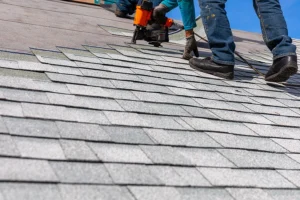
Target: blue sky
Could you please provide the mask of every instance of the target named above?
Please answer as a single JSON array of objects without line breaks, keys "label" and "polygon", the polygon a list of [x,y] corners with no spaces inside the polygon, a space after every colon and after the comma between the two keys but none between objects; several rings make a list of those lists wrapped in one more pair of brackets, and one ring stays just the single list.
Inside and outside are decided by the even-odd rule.
[{"label": "blue sky", "polygon": [[[248,31],[253,32],[261,32],[260,28],[259,21],[254,11],[252,4],[252,0],[228,0],[226,5],[226,9],[228,13],[229,21],[230,19],[231,28],[235,29]],[[289,30],[289,34],[291,37],[300,39],[300,0],[280,0],[284,15],[286,19],[288,26]],[[177,19],[182,19],[178,7],[174,10],[170,12],[167,16]],[[198,0],[194,0],[196,11],[196,16],[200,15]]]}]

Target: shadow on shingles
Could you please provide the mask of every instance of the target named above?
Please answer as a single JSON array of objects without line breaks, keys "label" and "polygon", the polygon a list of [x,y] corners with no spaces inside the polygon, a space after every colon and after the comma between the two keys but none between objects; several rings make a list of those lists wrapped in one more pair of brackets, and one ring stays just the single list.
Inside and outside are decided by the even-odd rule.
[{"label": "shadow on shingles", "polygon": [[236,36],[234,36],[234,41],[237,42],[246,42],[244,41],[252,42],[264,45],[266,44],[262,41],[252,40],[247,38],[247,39]]},{"label": "shadow on shingles", "polygon": [[[177,55],[178,53],[170,51],[163,49],[158,48],[154,50],[156,51],[154,52],[160,52],[161,53],[168,54]],[[148,49],[144,48],[147,50],[154,51],[153,49]],[[183,53],[183,50],[179,50],[179,51]]]},{"label": "shadow on shingles", "polygon": [[[300,85],[300,74],[296,74],[298,75],[295,75],[287,82],[291,84],[291,86],[284,86],[281,84],[267,82],[266,85],[275,89],[279,92],[285,92],[291,95],[296,97],[300,97],[300,86],[297,85]],[[257,74],[248,70],[239,68],[235,70],[235,81],[250,81],[257,77]],[[295,84],[298,86],[293,86],[293,84]],[[297,79],[297,81],[294,80]]]}]

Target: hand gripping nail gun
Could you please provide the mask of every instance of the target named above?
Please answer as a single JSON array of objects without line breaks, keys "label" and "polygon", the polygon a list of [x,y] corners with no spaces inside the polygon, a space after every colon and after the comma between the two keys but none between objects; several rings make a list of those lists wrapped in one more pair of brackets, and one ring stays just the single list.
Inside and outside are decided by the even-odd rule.
[{"label": "hand gripping nail gun", "polygon": [[175,22],[171,19],[167,18],[166,23],[164,24],[157,24],[153,18],[153,10],[154,10],[152,1],[150,0],[140,0],[137,6],[136,7],[136,12],[134,20],[134,26],[136,26],[136,28],[134,32],[133,37],[131,42],[135,45],[137,40],[144,40],[157,47],[161,46],[162,41],[163,42],[169,42],[168,32],[169,26],[170,28],[173,24]]}]

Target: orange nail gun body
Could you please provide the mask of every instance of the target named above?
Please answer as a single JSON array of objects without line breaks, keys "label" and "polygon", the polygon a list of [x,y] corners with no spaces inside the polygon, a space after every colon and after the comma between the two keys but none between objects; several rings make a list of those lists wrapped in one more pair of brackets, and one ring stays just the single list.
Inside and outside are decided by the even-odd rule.
[{"label": "orange nail gun body", "polygon": [[132,40],[132,43],[135,44],[137,40],[145,40],[147,41],[151,44],[155,46],[161,46],[162,41],[163,42],[168,42],[168,28],[172,26],[173,24],[173,20],[171,19],[166,19],[166,23],[162,25],[158,24],[154,25],[158,28],[154,29],[148,29],[147,26],[149,25],[153,25],[154,23],[153,16],[152,18],[154,8],[153,7],[153,3],[149,0],[141,0],[141,1],[136,7],[136,12],[134,20],[134,26],[136,26]]}]

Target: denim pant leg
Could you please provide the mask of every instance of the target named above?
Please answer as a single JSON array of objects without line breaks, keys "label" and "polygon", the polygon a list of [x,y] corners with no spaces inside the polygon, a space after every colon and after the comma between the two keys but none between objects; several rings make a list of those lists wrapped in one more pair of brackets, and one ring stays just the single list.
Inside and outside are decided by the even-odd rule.
[{"label": "denim pant leg", "polygon": [[201,9],[201,13],[202,19],[206,34],[208,38],[210,47],[213,55],[212,57],[213,61],[217,63],[230,65],[234,65],[235,60],[234,58],[235,44],[233,40],[233,37],[226,11],[225,10],[225,4],[228,0],[199,0],[199,4]]},{"label": "denim pant leg", "polygon": [[264,40],[268,48],[272,51],[274,59],[275,59],[289,55],[296,55],[296,46],[292,44],[292,39],[288,35],[287,25],[283,15],[279,0],[253,0],[254,8],[260,20],[261,26],[262,31]]},{"label": "denim pant leg", "polygon": [[190,30],[196,27],[195,14],[195,9],[193,0],[178,0],[178,3],[177,0],[163,0],[162,3],[164,5],[168,8],[169,11],[175,8],[179,5],[179,7],[181,14],[183,22],[184,28],[186,30]]}]

